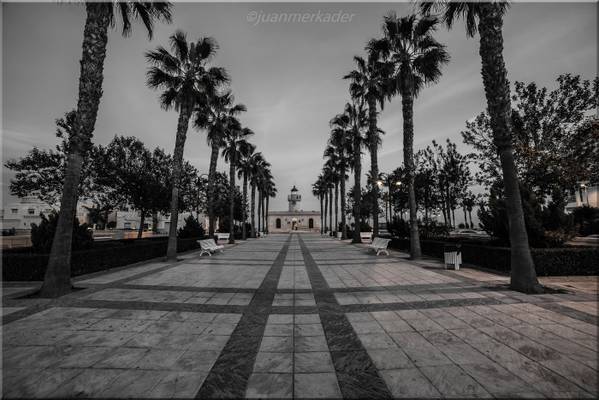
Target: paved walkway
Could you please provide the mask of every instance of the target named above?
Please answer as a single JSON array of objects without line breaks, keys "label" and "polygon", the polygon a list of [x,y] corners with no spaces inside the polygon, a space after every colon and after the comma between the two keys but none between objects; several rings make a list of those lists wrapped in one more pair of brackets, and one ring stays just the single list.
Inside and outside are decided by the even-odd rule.
[{"label": "paved walkway", "polygon": [[410,263],[402,253],[376,257],[363,249],[313,234],[274,235],[240,244],[217,256],[201,258],[194,252],[175,264],[155,262],[79,278],[76,286],[86,288],[57,300],[15,299],[28,285],[5,287],[3,317],[3,393],[5,397],[261,397],[349,398],[364,397],[597,397],[597,294],[584,291],[528,296],[506,289],[504,277],[470,270],[446,271],[433,259]]}]

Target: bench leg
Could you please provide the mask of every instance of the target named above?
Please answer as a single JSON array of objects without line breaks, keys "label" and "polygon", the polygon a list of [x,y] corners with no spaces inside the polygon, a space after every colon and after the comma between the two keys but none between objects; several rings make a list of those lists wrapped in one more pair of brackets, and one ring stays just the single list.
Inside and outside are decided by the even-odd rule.
[{"label": "bench leg", "polygon": [[200,254],[200,258],[203,254],[207,253],[210,257],[211,255],[210,251],[206,250],[201,250]]},{"label": "bench leg", "polygon": [[379,249],[381,250],[377,250],[377,256],[381,254],[381,253],[385,253],[388,257],[389,254],[387,250],[385,249]]}]

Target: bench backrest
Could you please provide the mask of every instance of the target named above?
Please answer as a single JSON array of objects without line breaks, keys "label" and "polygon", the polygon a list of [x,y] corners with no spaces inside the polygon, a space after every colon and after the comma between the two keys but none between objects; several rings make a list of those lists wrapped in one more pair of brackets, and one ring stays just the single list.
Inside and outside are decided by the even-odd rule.
[{"label": "bench backrest", "polygon": [[381,248],[387,248],[388,244],[391,240],[391,239],[382,238],[378,237],[375,237],[372,242],[372,246],[374,247]]},{"label": "bench backrest", "polygon": [[363,239],[372,239],[372,232],[360,232],[360,238]]},{"label": "bench backrest", "polygon": [[217,236],[219,240],[222,239],[228,240],[230,237],[230,233],[217,233]]},{"label": "bench backrest", "polygon": [[208,250],[217,248],[217,244],[215,243],[214,239],[203,239],[205,240],[200,240],[199,243],[202,249],[206,249]]}]

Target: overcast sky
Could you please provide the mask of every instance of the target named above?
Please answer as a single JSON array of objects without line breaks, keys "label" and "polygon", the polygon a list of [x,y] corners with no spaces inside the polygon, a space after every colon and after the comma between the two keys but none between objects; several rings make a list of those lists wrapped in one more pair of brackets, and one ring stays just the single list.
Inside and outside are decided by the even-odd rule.
[{"label": "overcast sky", "polygon": [[[168,38],[177,28],[186,31],[190,40],[212,35],[221,47],[213,64],[225,67],[232,77],[232,88],[237,100],[248,107],[241,121],[257,133],[252,140],[271,163],[279,194],[271,204],[273,210],[286,209],[289,189],[296,184],[303,196],[302,209],[318,209],[318,204],[311,194],[311,187],[322,166],[322,154],[329,133],[328,120],[342,109],[348,98],[347,83],[340,77],[353,68],[351,56],[362,53],[366,40],[380,35],[382,16],[391,9],[402,15],[411,12],[411,4],[176,4],[171,25],[158,25],[152,42],[138,24],[131,36],[124,39],[116,29],[110,32],[104,76],[103,94],[93,139],[95,143],[107,144],[115,134],[137,136],[150,147],[160,146],[171,152],[174,146],[177,113],[160,110],[156,93],[146,87],[144,51],[167,43]],[[54,120],[75,106],[85,11],[83,6],[74,4],[9,4],[3,3],[3,118],[2,155],[4,160],[23,155],[34,146],[49,148],[56,144]],[[569,72],[591,79],[597,72],[597,4],[513,4],[504,20],[505,57],[511,81],[533,81],[552,88],[558,74]],[[415,103],[415,149],[425,147],[432,139],[461,141],[459,133],[465,122],[483,110],[485,103],[481,81],[477,39],[468,39],[461,23],[452,30],[439,29],[437,38],[447,46],[453,60],[443,69],[443,76],[438,84],[424,90]],[[390,171],[401,164],[401,103],[397,98],[385,107],[378,124],[385,132],[379,160],[381,171]],[[247,20],[258,14],[290,12],[315,13],[347,13],[351,21],[340,23],[299,22],[257,23]],[[209,154],[204,132],[189,130],[184,156],[203,173],[208,170]],[[13,200],[7,189],[11,173],[3,168],[2,181],[3,201]],[[224,161],[219,159],[219,170],[226,171]],[[363,170],[370,168],[366,155]]]}]

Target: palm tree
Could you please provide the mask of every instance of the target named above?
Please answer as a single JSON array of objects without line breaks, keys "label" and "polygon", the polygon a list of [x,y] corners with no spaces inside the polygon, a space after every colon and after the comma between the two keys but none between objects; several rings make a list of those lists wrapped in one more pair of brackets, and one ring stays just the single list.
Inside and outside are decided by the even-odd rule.
[{"label": "palm tree", "polygon": [[201,38],[194,42],[188,43],[185,33],[180,30],[170,37],[172,53],[160,45],[156,50],[146,52],[146,58],[151,65],[147,73],[147,83],[150,88],[164,90],[160,97],[161,106],[166,110],[173,108],[179,112],[173,162],[172,188],[169,235],[167,254],[167,259],[176,261],[177,240],[178,204],[178,189],[183,161],[183,155],[190,116],[199,107],[205,109],[209,103],[209,99],[215,96],[222,85],[228,82],[226,71],[222,68],[208,66],[219,45],[211,38]]},{"label": "palm tree", "polygon": [[[377,127],[377,102],[380,106],[381,110],[383,109],[384,99],[389,95],[390,77],[393,71],[393,64],[381,59],[377,51],[373,49],[368,49],[368,55],[367,59],[358,56],[354,56],[354,60],[356,64],[356,69],[347,74],[344,79],[351,79],[350,90],[352,97],[363,97],[368,107],[368,117],[369,129],[366,138],[366,143],[369,149],[371,160],[371,166],[370,175],[374,180],[370,182],[374,198],[378,200],[379,194],[378,186],[376,180],[379,174],[378,161],[378,148],[381,142],[379,134],[381,131]],[[378,237],[378,202],[373,202],[374,209],[372,210],[373,218],[373,235]]]},{"label": "palm tree", "polygon": [[243,221],[242,228],[242,240],[247,240],[247,231],[246,227],[247,217],[247,210],[245,206],[248,202],[248,182],[251,176],[252,170],[257,156],[262,154],[260,153],[255,153],[255,147],[251,148],[248,148],[249,152],[241,157],[238,162],[238,177],[243,179],[243,199],[242,220]]},{"label": "palm tree", "polygon": [[109,27],[114,26],[116,15],[122,18],[122,33],[124,37],[130,34],[132,27],[132,19],[142,21],[151,40],[155,21],[171,22],[170,2],[128,2],[86,2],[86,17],[80,65],[78,100],[73,133],[70,138],[69,148],[58,219],[48,263],[40,293],[44,297],[58,297],[71,291],[71,256],[73,223],[77,207],[78,191],[82,167],[85,154],[90,147],[102,93],[103,73]]},{"label": "palm tree", "polygon": [[344,111],[348,120],[348,126],[351,139],[351,151],[353,158],[351,165],[354,177],[353,198],[353,210],[354,227],[352,243],[361,243],[360,233],[361,209],[361,162],[362,148],[364,144],[364,136],[363,132],[367,124],[367,120],[365,111],[363,98],[352,98],[352,103],[347,103]]},{"label": "palm tree", "polygon": [[400,93],[402,100],[403,127],[404,161],[408,178],[407,182],[409,194],[410,218],[410,251],[412,259],[421,258],[421,252],[418,228],[417,207],[414,185],[414,179],[415,171],[413,149],[414,132],[413,119],[413,102],[425,85],[436,82],[441,76],[440,66],[450,61],[444,45],[436,41],[432,34],[435,30],[438,22],[436,18],[426,17],[419,19],[414,15],[399,18],[392,12],[384,17],[383,30],[384,38],[380,40],[373,39],[368,46],[394,65],[395,70],[390,94],[394,95]]},{"label": "palm tree", "polygon": [[231,125],[227,131],[225,139],[225,146],[223,150],[223,155],[226,161],[229,162],[229,195],[230,201],[229,208],[229,244],[235,244],[234,233],[234,228],[235,182],[236,172],[238,165],[238,160],[250,154],[255,150],[255,146],[247,141],[248,137],[254,134],[249,128],[242,128],[238,121],[235,123],[231,122]]},{"label": "palm tree", "polygon": [[323,204],[325,193],[326,193],[323,175],[321,174],[313,185],[313,194],[319,198],[321,223],[320,226],[321,235],[325,233],[326,228],[325,227],[326,220],[325,213],[325,208],[323,208]]},{"label": "palm tree", "polygon": [[274,180],[270,179],[266,184],[265,191],[266,201],[265,222],[266,233],[268,234],[269,232],[268,226],[269,210],[269,200],[272,196],[272,198],[276,197],[277,192],[278,192],[275,185]]},{"label": "palm tree", "polygon": [[209,223],[209,234],[211,238],[214,234],[215,226],[215,214],[214,210],[215,198],[215,178],[218,160],[219,152],[225,145],[225,138],[228,132],[235,123],[235,118],[242,112],[247,110],[244,104],[235,104],[234,97],[230,90],[220,95],[215,96],[209,99],[209,104],[202,111],[197,113],[195,123],[196,129],[207,129],[207,141],[211,148],[211,153],[209,169],[208,209]]},{"label": "palm tree", "polygon": [[255,215],[256,201],[256,192],[263,169],[269,167],[270,165],[264,158],[261,153],[257,153],[252,156],[250,162],[250,171],[249,176],[251,188],[251,203],[250,208],[251,230],[251,237],[255,238],[257,230]]},{"label": "palm tree", "polygon": [[331,134],[329,141],[329,146],[325,151],[325,157],[331,157],[335,153],[338,163],[340,194],[341,222],[342,226],[342,240],[347,239],[346,212],[345,188],[347,167],[349,162],[348,158],[351,151],[351,134],[349,117],[345,114],[339,114],[330,121],[330,126],[332,127]]},{"label": "palm tree", "polygon": [[421,11],[426,14],[433,10],[441,12],[443,20],[450,29],[456,19],[463,18],[466,22],[466,31],[468,36],[473,37],[478,31],[480,35],[480,45],[479,52],[482,63],[482,75],[493,134],[493,140],[499,154],[502,169],[511,248],[511,281],[510,285],[512,289],[528,293],[541,293],[542,288],[538,281],[528,242],[516,166],[513,153],[511,119],[510,89],[503,54],[503,16],[509,6],[506,1],[485,2],[439,2],[421,4]]}]

